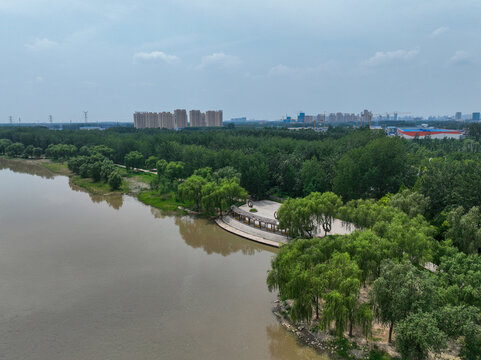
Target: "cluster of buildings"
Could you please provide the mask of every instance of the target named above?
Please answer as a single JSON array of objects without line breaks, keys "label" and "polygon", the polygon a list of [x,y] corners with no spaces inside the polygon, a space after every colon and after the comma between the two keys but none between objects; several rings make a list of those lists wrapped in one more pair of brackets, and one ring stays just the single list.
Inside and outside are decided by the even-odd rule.
[{"label": "cluster of buildings", "polygon": [[[455,121],[458,121],[469,120],[469,115],[468,115],[463,116],[462,112],[456,112],[454,118]],[[473,112],[471,116],[471,121],[480,121],[481,119],[481,113],[479,112]]]},{"label": "cluster of buildings", "polygon": [[297,118],[295,118],[288,116],[285,117],[281,120],[285,123],[314,123],[318,124],[329,123],[343,123],[362,122],[362,124],[368,124],[372,121],[373,115],[371,111],[365,110],[359,114],[338,112],[336,113],[312,115],[307,115],[303,112],[298,113]]},{"label": "cluster of buildings", "polygon": [[185,109],[176,109],[173,113],[169,112],[138,112],[134,113],[134,127],[138,129],[151,128],[180,129],[188,127],[219,127],[223,126],[223,110],[218,110],[214,111],[210,110],[204,113],[199,110],[193,110],[189,111],[189,120]]}]

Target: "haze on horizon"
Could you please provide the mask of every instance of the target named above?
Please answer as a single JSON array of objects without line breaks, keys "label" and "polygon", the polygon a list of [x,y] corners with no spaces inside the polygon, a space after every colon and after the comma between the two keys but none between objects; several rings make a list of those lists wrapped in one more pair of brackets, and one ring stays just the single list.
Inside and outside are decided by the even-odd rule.
[{"label": "haze on horizon", "polygon": [[85,0],[0,0],[0,123],[8,122],[9,115],[24,122],[46,122],[52,113],[55,122],[82,121],[83,110],[89,110],[89,121],[132,121],[133,111],[171,111],[176,108],[197,109],[224,109],[224,119],[241,116],[250,118],[274,120],[285,114],[294,115],[301,110],[313,115],[322,112],[359,112],[365,108],[378,112],[407,111],[420,115],[464,113],[481,110],[479,95],[481,91],[481,49],[479,45],[481,30],[481,2],[477,0],[406,0],[401,2],[392,0],[329,0],[230,0],[101,1]]}]

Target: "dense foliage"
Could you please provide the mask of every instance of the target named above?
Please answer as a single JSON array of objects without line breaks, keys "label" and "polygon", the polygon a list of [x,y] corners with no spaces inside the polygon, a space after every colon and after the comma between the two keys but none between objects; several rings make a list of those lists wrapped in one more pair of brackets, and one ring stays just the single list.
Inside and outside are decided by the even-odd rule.
[{"label": "dense foliage", "polygon": [[[383,132],[366,129],[332,128],[325,132],[264,128],[187,129],[182,131],[122,128],[112,128],[105,131],[53,131],[42,128],[0,128],[0,155],[29,158],[47,157],[56,160],[69,160],[69,168],[81,176],[109,183],[113,189],[120,187],[122,181],[115,164],[125,165],[127,169],[142,168],[157,170],[157,176],[151,183],[152,190],[160,194],[173,193],[197,210],[219,215],[231,205],[248,197],[261,198],[272,196],[287,198],[278,212],[280,227],[288,231],[292,242],[279,250],[268,276],[268,288],[278,290],[281,298],[293,300],[290,316],[296,321],[317,321],[321,329],[332,329],[339,336],[357,326],[368,337],[374,320],[386,325],[404,359],[424,359],[429,352],[439,353],[452,340],[460,341],[462,359],[480,359],[481,349],[481,191],[481,125],[470,124],[465,140],[414,140],[386,137]],[[328,236],[334,217],[352,224],[357,231],[347,236]],[[369,302],[359,294],[368,290]],[[322,231],[326,237],[313,238]]]}]

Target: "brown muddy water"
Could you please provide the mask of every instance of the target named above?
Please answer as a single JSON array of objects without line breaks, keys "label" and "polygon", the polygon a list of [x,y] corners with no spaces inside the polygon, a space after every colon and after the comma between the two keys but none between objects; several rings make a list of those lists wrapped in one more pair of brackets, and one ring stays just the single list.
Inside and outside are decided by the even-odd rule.
[{"label": "brown muddy water", "polygon": [[167,216],[129,196],[93,196],[71,185],[65,176],[54,176],[48,170],[0,159],[0,360],[72,360],[229,359],[327,359],[312,350],[297,343],[296,339],[279,325],[271,311],[275,295],[268,292],[265,283],[266,275],[274,250],[227,233],[208,221],[189,217]]}]

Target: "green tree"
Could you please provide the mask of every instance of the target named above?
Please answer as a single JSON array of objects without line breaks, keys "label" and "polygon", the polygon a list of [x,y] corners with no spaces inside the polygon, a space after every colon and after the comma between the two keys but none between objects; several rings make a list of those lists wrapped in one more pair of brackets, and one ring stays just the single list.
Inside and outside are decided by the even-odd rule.
[{"label": "green tree", "polygon": [[286,200],[281,206],[277,212],[277,216],[279,223],[279,228],[287,230],[290,237],[295,238],[312,237],[315,229],[315,225],[313,221],[312,212],[309,199],[303,198],[297,198],[293,199],[292,198]]},{"label": "green tree", "polygon": [[401,210],[405,213],[412,218],[416,217],[418,215],[424,215],[429,204],[429,199],[423,195],[417,192],[407,189],[406,189],[390,197],[389,201],[389,205],[393,207],[397,208]]},{"label": "green tree", "polygon": [[165,175],[165,171],[168,164],[166,160],[164,159],[160,159],[156,164],[157,171],[157,175],[160,177]]},{"label": "green tree", "polygon": [[481,212],[479,207],[473,207],[466,213],[461,205],[448,213],[447,214],[447,220],[450,226],[446,234],[447,238],[451,239],[456,246],[462,251],[466,253],[478,253],[481,247]]},{"label": "green tree", "polygon": [[192,175],[179,185],[178,192],[183,201],[194,201],[197,210],[199,210],[201,205],[202,195],[202,188],[207,182],[207,180],[200,176],[196,175]]},{"label": "green tree", "polygon": [[411,314],[418,311],[426,311],[430,310],[437,305],[437,295],[436,286],[431,279],[423,272],[415,267],[409,262],[404,262],[397,264],[390,260],[383,262],[381,269],[381,275],[372,285],[372,289],[370,294],[376,317],[379,322],[389,326],[389,342],[392,343],[392,334],[394,326]]},{"label": "green tree", "polygon": [[422,360],[427,359],[430,351],[439,354],[447,345],[447,335],[439,329],[436,319],[431,313],[418,312],[409,315],[398,324],[396,332],[396,348],[405,360]]},{"label": "green tree", "polygon": [[331,322],[334,321],[337,335],[341,337],[345,329],[349,326],[349,336],[352,336],[352,330],[356,315],[356,310],[359,294],[360,286],[360,282],[359,278],[360,272],[356,263],[350,259],[349,254],[335,252],[327,263],[325,263],[325,268],[321,275],[326,279],[326,293],[323,297],[325,301],[324,305],[322,323],[324,328],[329,328]]},{"label": "green tree", "polygon": [[169,162],[167,166],[166,165],[165,174],[166,178],[170,180],[171,182],[176,179],[179,179],[183,177],[184,173],[185,164],[182,162]]},{"label": "green tree", "polygon": [[145,166],[146,164],[147,169],[152,169],[156,168],[158,160],[158,158],[154,156],[149,156],[145,162]]},{"label": "green tree", "polygon": [[25,147],[22,143],[18,142],[14,143],[13,143],[6,147],[5,152],[8,156],[14,157],[19,156],[24,152]]},{"label": "green tree", "polygon": [[385,137],[374,140],[364,147],[354,149],[346,153],[340,160],[336,169],[336,176],[334,179],[334,190],[346,200],[355,199],[362,197],[370,197],[379,198],[389,192],[394,193],[398,191],[402,184],[414,184],[414,173],[410,168],[408,162],[406,145],[404,139]]},{"label": "green tree", "polygon": [[144,164],[144,158],[142,154],[140,152],[136,151],[132,151],[125,155],[124,162],[127,169],[128,170],[132,168],[141,168]]},{"label": "green tree", "polygon": [[320,161],[319,162],[315,156],[312,159],[304,161],[301,168],[300,177],[302,182],[303,190],[304,195],[308,195],[313,192],[321,192],[328,191],[330,188],[329,180],[328,179],[325,168]]},{"label": "green tree", "polygon": [[119,170],[115,170],[111,172],[108,178],[108,183],[110,186],[112,190],[118,190],[120,187],[122,183],[122,179],[120,173],[117,171]]},{"label": "green tree", "polygon": [[9,139],[0,139],[0,154],[5,154],[6,152],[6,148],[12,144],[12,141]]},{"label": "green tree", "polygon": [[307,196],[306,199],[308,201],[311,212],[311,216],[314,217],[316,225],[322,227],[326,235],[330,232],[332,227],[332,223],[334,219],[337,215],[339,210],[342,205],[342,200],[335,194],[331,192],[322,193],[314,192]]}]

